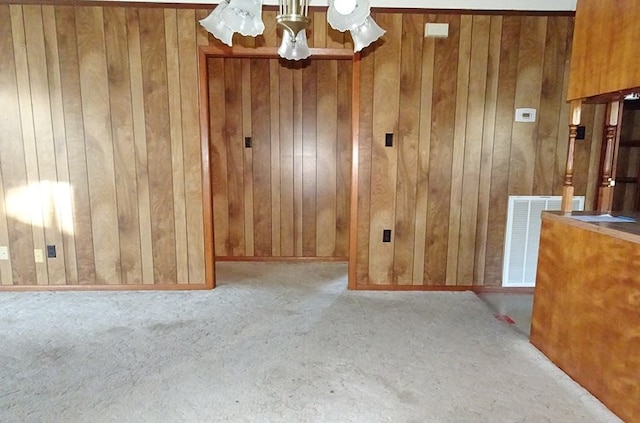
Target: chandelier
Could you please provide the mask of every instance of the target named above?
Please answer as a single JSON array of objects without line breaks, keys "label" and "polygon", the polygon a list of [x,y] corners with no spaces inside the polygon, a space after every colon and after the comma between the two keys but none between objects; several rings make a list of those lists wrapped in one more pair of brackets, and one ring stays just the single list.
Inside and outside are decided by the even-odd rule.
[{"label": "chandelier", "polygon": [[[255,37],[263,33],[265,26],[262,20],[262,0],[222,0],[210,15],[200,21],[201,25],[216,38],[231,47],[234,33],[239,33],[244,36]],[[329,0],[327,19],[332,28],[341,32],[349,31],[353,39],[355,52],[359,51],[373,43],[386,32],[376,24],[370,14],[370,0]],[[279,9],[275,23],[283,29],[282,42],[278,50],[279,57],[289,60],[299,60],[308,58],[311,54],[307,43],[306,30],[310,24],[310,20],[308,16],[308,0],[279,0]]]}]

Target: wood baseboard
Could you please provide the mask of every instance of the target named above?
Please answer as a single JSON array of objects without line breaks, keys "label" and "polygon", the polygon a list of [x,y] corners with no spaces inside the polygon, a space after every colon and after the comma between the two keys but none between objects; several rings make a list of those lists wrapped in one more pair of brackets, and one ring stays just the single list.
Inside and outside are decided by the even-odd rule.
[{"label": "wood baseboard", "polygon": [[134,285],[10,285],[0,286],[0,292],[28,292],[51,291],[149,291],[153,290],[158,291],[180,291],[203,290],[209,290],[213,288],[205,284],[138,284]]},{"label": "wood baseboard", "polygon": [[348,263],[348,257],[233,257],[225,256],[223,257],[215,257],[215,262],[343,262]]},{"label": "wood baseboard", "polygon": [[442,285],[356,285],[354,290],[385,291],[441,291],[445,292],[447,291],[456,292],[473,290],[474,286],[464,286]]},{"label": "wood baseboard", "polygon": [[521,294],[533,294],[535,288],[513,288],[481,286],[459,285],[355,285],[354,290],[387,291],[434,291],[449,292],[472,291],[477,294],[488,293]]},{"label": "wood baseboard", "polygon": [[508,294],[522,294],[531,295],[535,292],[533,287],[511,287],[489,286],[475,286],[471,289],[477,294],[493,293]]}]

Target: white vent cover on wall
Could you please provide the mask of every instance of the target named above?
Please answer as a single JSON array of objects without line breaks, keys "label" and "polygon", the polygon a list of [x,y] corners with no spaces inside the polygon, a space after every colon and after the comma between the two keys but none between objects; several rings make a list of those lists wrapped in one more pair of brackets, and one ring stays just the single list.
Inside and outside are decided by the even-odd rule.
[{"label": "white vent cover on wall", "polygon": [[[541,212],[545,210],[560,210],[562,197],[558,196],[509,196],[507,223],[504,250],[503,273],[502,287],[534,287],[535,283],[541,224]],[[573,197],[572,210],[577,211],[583,210],[585,197]]]}]

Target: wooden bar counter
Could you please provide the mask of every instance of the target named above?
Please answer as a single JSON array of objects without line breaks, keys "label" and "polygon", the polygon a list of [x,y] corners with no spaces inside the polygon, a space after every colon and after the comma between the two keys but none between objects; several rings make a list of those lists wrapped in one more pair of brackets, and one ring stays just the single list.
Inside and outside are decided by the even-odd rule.
[{"label": "wooden bar counter", "polygon": [[[559,212],[543,212],[542,226],[532,319],[530,341],[554,363],[606,405],[612,411],[627,422],[640,422],[640,222],[640,214],[623,214],[635,218],[637,223],[596,223],[580,221]],[[574,213],[573,216],[585,215],[589,213]]]}]

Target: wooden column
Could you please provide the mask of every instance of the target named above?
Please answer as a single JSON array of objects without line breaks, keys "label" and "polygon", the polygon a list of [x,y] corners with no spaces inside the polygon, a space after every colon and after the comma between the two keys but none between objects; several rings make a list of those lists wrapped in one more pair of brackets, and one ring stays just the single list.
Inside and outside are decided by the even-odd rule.
[{"label": "wooden column", "polygon": [[598,211],[602,213],[606,213],[610,212],[612,208],[613,192],[613,187],[612,183],[613,177],[613,166],[614,148],[620,110],[620,101],[616,100],[608,104],[607,109],[607,123],[605,135],[605,155],[601,183],[598,194]]},{"label": "wooden column", "polygon": [[575,149],[575,142],[577,135],[577,131],[581,118],[581,108],[582,100],[575,100],[571,102],[571,115],[572,117],[570,127],[569,140],[565,176],[562,197],[562,203],[561,208],[563,212],[568,213],[572,211],[572,203],[574,191],[573,182],[574,157]]}]

